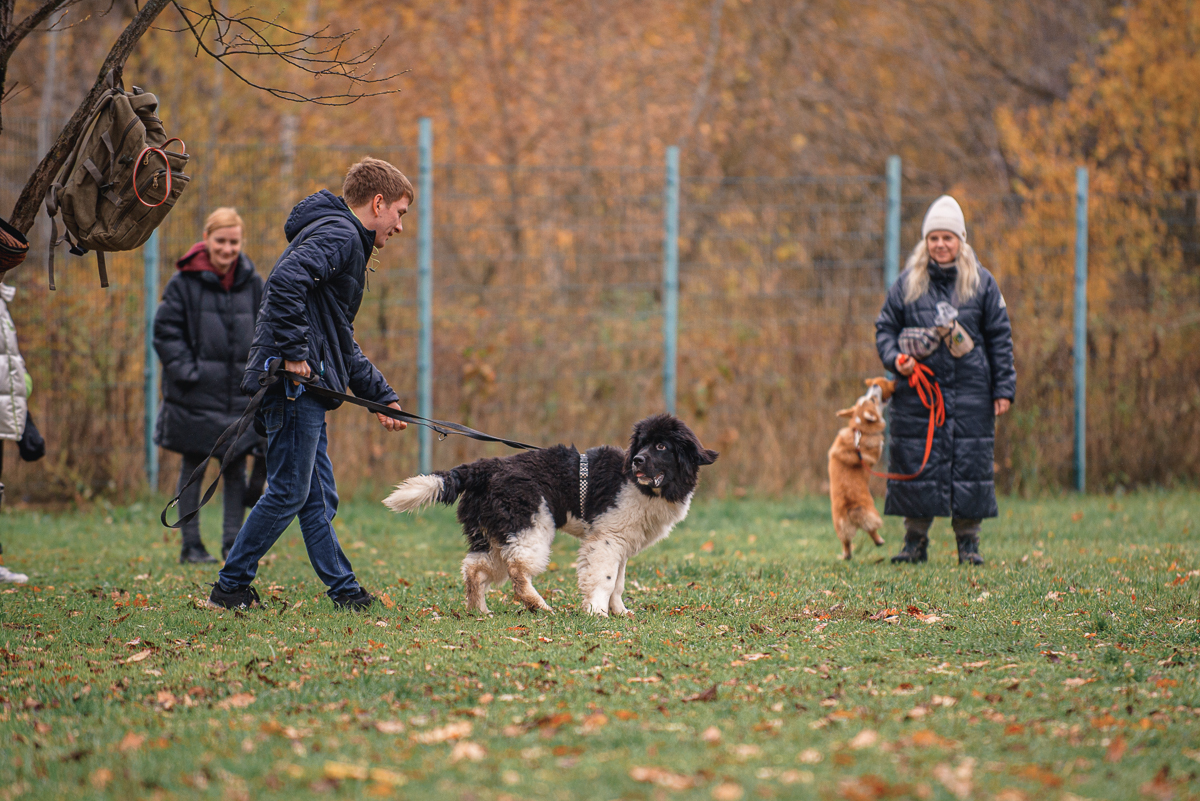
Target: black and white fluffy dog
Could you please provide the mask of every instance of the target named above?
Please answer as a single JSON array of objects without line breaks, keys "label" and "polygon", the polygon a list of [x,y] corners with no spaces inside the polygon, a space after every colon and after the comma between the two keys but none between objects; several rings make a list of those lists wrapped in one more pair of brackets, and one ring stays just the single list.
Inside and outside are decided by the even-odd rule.
[{"label": "black and white fluffy dog", "polygon": [[699,467],[713,463],[719,454],[704,448],[689,427],[671,415],[661,414],[636,423],[627,452],[611,446],[594,447],[581,455],[574,447],[560,445],[501,458],[483,459],[440,472],[413,477],[400,484],[382,503],[397,512],[414,511],[432,503],[458,504],[457,514],[470,548],[461,568],[470,610],[487,614],[486,594],[490,586],[512,579],[516,598],[532,610],[552,611],[530,581],[547,569],[556,530],[561,529],[581,539],[577,560],[577,574],[585,611],[598,615],[629,614],[622,600],[627,560],[668,535],[673,526],[685,518],[698,481]]}]

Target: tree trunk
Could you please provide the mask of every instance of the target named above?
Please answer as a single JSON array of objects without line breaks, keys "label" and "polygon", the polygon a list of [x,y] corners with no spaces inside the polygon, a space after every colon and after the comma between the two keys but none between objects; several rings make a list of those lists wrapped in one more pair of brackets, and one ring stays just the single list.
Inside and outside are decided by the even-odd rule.
[{"label": "tree trunk", "polygon": [[104,62],[93,87],[62,130],[50,151],[46,154],[26,183],[14,207],[10,221],[12,225],[23,233],[27,233],[32,226],[40,205],[55,176],[66,160],[105,85],[105,76],[114,69],[119,80],[127,59],[140,39],[171,0],[147,0],[138,13],[117,39]]}]

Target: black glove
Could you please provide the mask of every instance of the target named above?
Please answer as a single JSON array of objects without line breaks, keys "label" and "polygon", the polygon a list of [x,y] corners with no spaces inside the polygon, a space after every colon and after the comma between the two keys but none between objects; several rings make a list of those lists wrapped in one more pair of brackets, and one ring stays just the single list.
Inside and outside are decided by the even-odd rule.
[{"label": "black glove", "polygon": [[31,414],[27,411],[24,433],[18,442],[19,453],[22,460],[28,462],[34,462],[44,457],[46,452],[45,441],[33,421]]}]

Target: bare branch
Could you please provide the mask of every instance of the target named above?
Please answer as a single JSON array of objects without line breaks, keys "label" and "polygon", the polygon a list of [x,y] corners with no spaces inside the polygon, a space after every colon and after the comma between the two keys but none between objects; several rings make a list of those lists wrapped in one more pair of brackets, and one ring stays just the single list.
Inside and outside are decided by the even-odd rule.
[{"label": "bare branch", "polygon": [[39,206],[56,174],[62,166],[105,87],[105,78],[110,71],[115,71],[119,80],[126,61],[140,39],[171,0],[146,0],[137,14],[116,40],[104,61],[92,88],[59,134],[54,144],[27,181],[14,207],[10,220],[11,224],[23,233],[27,233],[32,226]]},{"label": "bare branch", "polygon": [[[202,51],[216,60],[239,80],[251,87],[285,100],[335,106],[348,105],[363,98],[396,93],[398,89],[382,88],[372,91],[367,87],[386,84],[403,73],[376,76],[374,59],[386,40],[360,51],[346,54],[350,40],[359,32],[355,30],[340,34],[330,33],[328,27],[309,33],[294,30],[281,23],[278,16],[273,19],[260,18],[246,11],[230,15],[221,11],[210,0],[204,10],[183,6],[171,0],[183,20],[183,27],[169,30],[190,33],[196,42],[196,54]],[[316,77],[332,76],[346,79],[350,83],[351,91],[317,95],[309,95],[289,89],[259,84],[234,65],[239,57],[259,58],[267,56],[276,58],[288,65]]]},{"label": "bare branch", "polygon": [[76,4],[82,0],[45,0],[39,7],[20,22],[15,25],[0,42],[0,62],[7,62],[18,45],[25,39],[27,35],[44,22],[57,10]]}]

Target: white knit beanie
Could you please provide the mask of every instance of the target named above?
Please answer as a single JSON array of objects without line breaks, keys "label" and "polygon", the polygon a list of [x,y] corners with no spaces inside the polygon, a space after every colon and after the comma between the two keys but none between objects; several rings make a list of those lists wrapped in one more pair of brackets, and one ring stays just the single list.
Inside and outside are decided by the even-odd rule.
[{"label": "white knit beanie", "polygon": [[954,233],[964,242],[966,241],[966,229],[964,215],[960,206],[954,198],[948,195],[942,195],[933,202],[926,213],[922,227],[922,238],[927,237],[930,232],[942,230]]}]

